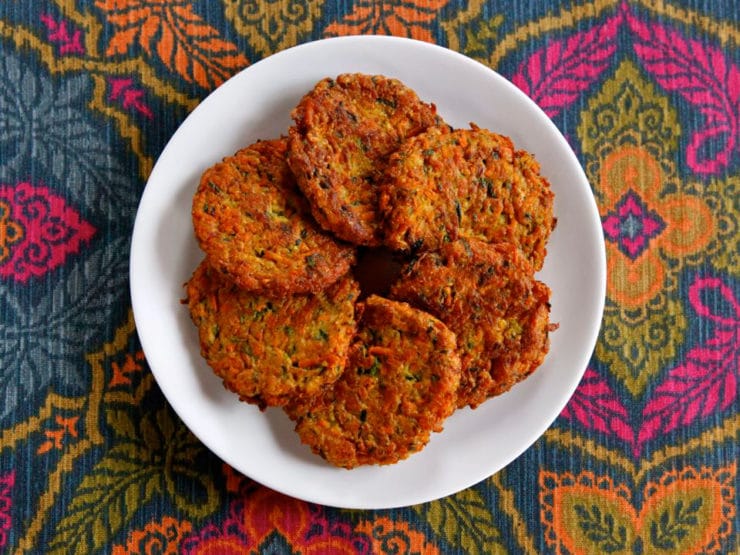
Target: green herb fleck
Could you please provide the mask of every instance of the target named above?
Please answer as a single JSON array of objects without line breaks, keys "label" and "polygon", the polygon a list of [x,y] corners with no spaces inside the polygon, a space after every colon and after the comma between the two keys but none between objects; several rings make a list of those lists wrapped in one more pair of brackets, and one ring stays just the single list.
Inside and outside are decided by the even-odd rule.
[{"label": "green herb fleck", "polygon": [[368,375],[376,378],[379,374],[381,366],[381,362],[377,357],[373,357],[373,361],[372,365],[368,368],[363,368],[361,367],[357,369],[357,375]]},{"label": "green herb fleck", "polygon": [[377,102],[384,105],[394,109],[397,107],[397,102],[393,99],[389,99],[381,97],[376,99],[376,103]]},{"label": "green herb fleck", "polygon": [[273,311],[273,306],[271,302],[267,302],[265,306],[260,309],[255,311],[254,316],[254,321],[262,321],[266,314]]},{"label": "green herb fleck", "polygon": [[479,183],[481,186],[486,188],[486,193],[488,197],[493,198],[497,197],[492,179],[485,177],[481,177],[483,178],[479,178]]}]

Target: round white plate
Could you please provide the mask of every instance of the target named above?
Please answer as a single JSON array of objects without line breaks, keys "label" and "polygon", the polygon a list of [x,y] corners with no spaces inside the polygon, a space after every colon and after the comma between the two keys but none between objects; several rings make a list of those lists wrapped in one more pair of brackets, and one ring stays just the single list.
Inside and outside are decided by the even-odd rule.
[{"label": "round white plate", "polygon": [[[514,85],[490,69],[458,53],[426,43],[393,37],[360,36],[321,40],[286,50],[252,65],[219,87],[192,112],[170,140],[153,170],[140,203],[133,234],[130,265],[132,301],[138,333],[147,359],[161,390],[184,422],[207,447],[238,471],[273,489],[308,501],[348,508],[388,508],[430,501],[464,489],[499,471],[527,449],[548,427],[571,397],[590,359],[599,330],[605,295],[605,253],[600,219],[589,184],[569,145],[546,115]],[[475,410],[458,410],[422,451],[395,465],[348,470],[332,467],[300,443],[291,423],[278,408],[262,412],[226,391],[199,355],[198,336],[182,301],[183,286],[203,256],[194,239],[190,215],[191,201],[202,171],[256,139],[276,138],[289,130],[291,109],[318,80],[346,72],[358,72],[396,77],[415,90],[423,100],[435,103],[441,116],[453,126],[466,127],[471,122],[511,137],[517,147],[533,152],[555,193],[555,213],[559,221],[550,241],[545,265],[538,277],[552,288],[552,321],[560,324],[544,364],[527,380]]]}]

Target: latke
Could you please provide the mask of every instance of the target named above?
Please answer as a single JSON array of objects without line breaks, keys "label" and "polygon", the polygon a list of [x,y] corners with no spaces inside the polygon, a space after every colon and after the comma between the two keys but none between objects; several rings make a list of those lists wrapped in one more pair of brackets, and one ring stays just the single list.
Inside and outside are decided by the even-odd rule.
[{"label": "latke", "polygon": [[533,277],[532,266],[519,249],[510,243],[489,244],[475,240],[460,240],[443,246],[438,251],[425,253],[402,270],[401,276],[391,289],[390,297],[404,301],[439,318],[457,335],[458,350],[462,365],[462,373],[458,396],[458,407],[470,406],[474,408],[490,397],[503,393],[530,374],[542,363],[549,346],[549,289]]},{"label": "latke", "polygon": [[256,142],[205,171],[193,199],[192,216],[196,237],[212,266],[245,289],[273,297],[294,293],[316,292],[330,285],[347,272],[354,259],[354,248],[339,242],[321,229],[312,218],[307,202],[301,194],[286,163],[287,139]]},{"label": "latke", "polygon": [[440,122],[434,106],[421,101],[415,92],[397,80],[383,76],[354,73],[324,79],[303,97],[292,113],[294,124],[289,131],[290,145],[288,161],[300,187],[310,202],[313,215],[323,228],[332,232],[341,239],[360,245],[375,246],[380,245],[382,228],[377,211],[377,182],[388,155],[398,148],[402,140],[415,135]]},{"label": "latke", "polygon": [[348,468],[369,464],[391,464],[406,458],[427,444],[432,431],[441,431],[443,422],[455,409],[460,372],[460,362],[456,352],[455,335],[439,320],[404,303],[392,301],[373,295],[359,305],[361,316],[358,333],[351,346],[348,363],[341,377],[321,395],[312,400],[303,399],[287,408],[287,413],[297,422],[296,430],[303,442],[333,465]]},{"label": "latke", "polygon": [[537,270],[541,268],[545,254],[545,245],[554,226],[553,209],[553,194],[546,179],[539,175],[539,167],[531,155],[516,151],[510,138],[474,126],[470,129],[460,129],[449,133],[433,129],[407,140],[390,157],[380,186],[379,207],[385,221],[385,244],[392,249],[405,252],[432,250],[459,238],[476,238],[489,242],[512,241],[522,248]]},{"label": "latke", "polygon": [[187,284],[187,302],[192,319],[198,329],[202,356],[228,389],[238,394],[242,400],[262,407],[282,405],[296,397],[315,395],[324,385],[330,384],[340,376],[344,367],[351,339],[355,331],[354,306],[359,294],[359,287],[351,277],[345,276],[326,290],[315,294],[289,295],[277,300],[244,290],[226,279],[203,260]]}]

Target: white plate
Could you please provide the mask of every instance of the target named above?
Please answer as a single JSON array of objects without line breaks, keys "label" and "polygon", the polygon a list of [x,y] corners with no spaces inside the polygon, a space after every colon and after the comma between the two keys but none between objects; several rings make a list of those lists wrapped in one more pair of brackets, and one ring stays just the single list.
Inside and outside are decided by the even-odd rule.
[{"label": "white plate", "polygon": [[[164,150],[152,172],[141,201],[134,228],[130,264],[132,301],[138,333],[147,359],[161,390],[184,422],[205,445],[231,466],[266,486],[303,500],[347,508],[388,508],[426,502],[462,490],[499,471],[527,449],[550,425],[573,393],[591,357],[600,325],[605,295],[605,253],[600,220],[591,189],[572,150],[549,118],[511,83],[483,65],[450,50],[422,42],[391,37],[366,36],[326,39],[285,50],[245,69],[208,96],[181,125]],[[199,338],[182,303],[183,285],[202,257],[194,238],[190,215],[191,199],[203,170],[258,138],[274,138],[286,132],[291,122],[289,114],[300,98],[321,78],[347,72],[359,72],[397,77],[416,91],[422,99],[435,103],[441,116],[453,126],[467,127],[469,121],[510,136],[517,147],[533,152],[554,189],[557,224],[540,278],[552,288],[552,320],[560,324],[545,362],[535,374],[509,392],[473,410],[458,410],[422,451],[395,465],[347,470],[331,467],[300,443],[292,425],[278,408],[263,413],[227,392],[199,355]]]}]

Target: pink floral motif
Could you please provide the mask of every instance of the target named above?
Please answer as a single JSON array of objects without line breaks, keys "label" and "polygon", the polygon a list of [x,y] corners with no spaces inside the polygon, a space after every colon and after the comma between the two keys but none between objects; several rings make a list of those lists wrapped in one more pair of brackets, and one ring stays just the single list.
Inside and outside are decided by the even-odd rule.
[{"label": "pink floral motif", "polygon": [[153,119],[153,114],[150,108],[146,104],[144,100],[144,90],[134,87],[134,80],[131,78],[124,78],[108,77],[108,83],[110,87],[109,101],[120,101],[122,105],[125,109],[134,109],[149,119]]},{"label": "pink floral motif", "polygon": [[[667,91],[676,92],[695,107],[705,117],[705,128],[694,132],[687,147],[686,156],[687,164],[694,172],[704,174],[715,174],[728,165],[738,145],[740,98],[740,71],[737,66],[728,61],[720,49],[703,45],[700,41],[687,39],[678,32],[658,24],[647,24],[631,14],[625,3],[623,10],[634,37],[634,49],[644,68]],[[709,143],[721,140],[722,147],[712,158],[704,154]]]},{"label": "pink floral motif", "polygon": [[7,233],[0,233],[0,239],[5,239],[0,247],[0,253],[5,253],[0,259],[0,277],[10,277],[20,282],[26,282],[31,276],[40,276],[61,265],[69,255],[78,253],[82,244],[88,242],[95,232],[95,228],[81,218],[77,212],[66,204],[64,199],[55,195],[45,187],[36,187],[28,183],[24,182],[14,185],[0,185],[0,207],[5,209],[1,228],[6,231],[13,228],[13,237],[22,239],[12,241],[8,240]]},{"label": "pink floral motif", "polygon": [[82,32],[79,28],[71,32],[70,31],[65,20],[56,21],[50,14],[44,14],[40,16],[42,23],[46,26],[49,40],[58,45],[59,53],[63,55],[73,54],[84,55],[85,49],[82,43]]},{"label": "pink floral motif", "polygon": [[[690,350],[685,362],[670,370],[667,376],[656,388],[642,411],[639,428],[635,428],[630,422],[628,411],[603,377],[594,370],[589,368],[577,390],[561,414],[563,418],[576,421],[584,428],[615,436],[631,446],[633,455],[638,458],[646,443],[657,436],[671,432],[681,426],[687,426],[698,419],[705,418],[719,410],[725,410],[734,404],[738,396],[738,374],[740,370],[740,302],[734,297],[732,289],[717,278],[698,278],[689,288],[689,300],[697,314],[712,321],[715,327],[713,336],[704,343]],[[706,293],[714,293],[726,304],[728,316],[724,316],[703,302],[702,297]]]},{"label": "pink floral motif", "polygon": [[[740,147],[740,69],[728,60],[720,49],[704,45],[700,41],[688,39],[678,32],[659,24],[642,21],[631,12],[627,2],[623,2],[617,14],[600,25],[574,34],[566,39],[556,40],[536,51],[521,64],[512,81],[538,104],[552,118],[570,105],[601,76],[609,66],[616,51],[616,37],[621,24],[626,20],[634,39],[634,49],[643,66],[664,89],[679,94],[690,103],[705,117],[705,127],[693,133],[686,150],[686,162],[694,172],[702,174],[716,174],[729,164],[733,155]],[[711,143],[720,143],[717,152],[709,148]]]},{"label": "pink floral motif", "polygon": [[[740,363],[740,304],[733,294],[733,290],[717,278],[699,278],[690,287],[689,300],[697,314],[715,323],[714,335],[703,344],[690,350],[686,357],[686,361],[669,371],[667,378],[657,387],[642,414],[643,423],[637,439],[638,450],[648,441],[661,434],[667,433],[681,426],[686,426],[698,419],[707,417],[716,411],[726,409],[734,403],[738,395],[738,374]],[[718,293],[730,310],[729,316],[720,315],[702,301],[702,295],[706,292]]]},{"label": "pink floral motif", "polygon": [[371,552],[370,539],[364,534],[354,532],[349,524],[329,521],[322,508],[283,495],[261,486],[244,497],[231,502],[228,518],[219,527],[211,523],[183,540],[180,552],[190,555],[219,553],[224,555],[250,552],[265,552],[276,553],[288,550],[309,555],[353,555]]},{"label": "pink floral motif", "polygon": [[561,414],[564,418],[577,420],[584,428],[596,430],[607,435],[614,435],[631,445],[634,444],[635,435],[629,420],[629,416],[626,408],[604,378],[593,369],[588,368],[577,390]]},{"label": "pink floral motif", "polygon": [[639,195],[634,190],[630,189],[622,197],[611,212],[603,219],[603,227],[606,238],[616,243],[622,252],[632,260],[637,259],[648,246],[651,239],[660,234],[666,227],[665,223],[656,211],[650,209]]},{"label": "pink floral motif", "polygon": [[581,93],[590,87],[609,66],[616,51],[616,36],[622,17],[621,12],[600,25],[573,35],[566,39],[557,40],[538,50],[520,65],[517,73],[512,77],[512,81],[538,104],[550,117],[554,117],[576,100]]},{"label": "pink floral motif", "polygon": [[248,539],[244,528],[245,516],[244,499],[236,499],[230,503],[228,516],[220,526],[213,524],[208,524],[184,539],[181,545],[181,553],[188,555],[194,555],[210,553],[233,554],[248,552]]},{"label": "pink floral motif", "polygon": [[8,534],[11,528],[12,522],[11,512],[12,506],[12,492],[15,482],[15,472],[14,470],[0,477],[0,549],[6,545],[8,538]]}]

